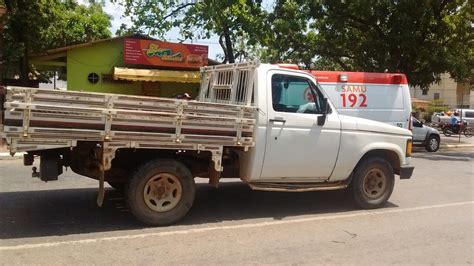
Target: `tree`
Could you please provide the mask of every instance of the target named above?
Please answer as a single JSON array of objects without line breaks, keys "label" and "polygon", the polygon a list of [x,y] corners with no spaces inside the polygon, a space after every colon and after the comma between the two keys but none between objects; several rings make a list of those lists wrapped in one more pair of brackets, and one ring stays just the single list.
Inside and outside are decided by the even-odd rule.
[{"label": "tree", "polygon": [[262,48],[260,53],[263,60],[268,62],[275,63],[284,61],[291,63],[302,64],[308,68],[316,55],[313,49],[311,49],[306,42],[314,37],[312,32],[307,31],[309,9],[307,4],[304,4],[304,1],[285,1],[281,0],[276,3],[273,11],[269,13],[268,19],[272,33],[269,38],[260,41]]},{"label": "tree", "polygon": [[8,11],[5,23],[5,30],[2,36],[4,45],[3,49],[4,59],[8,68],[18,69],[22,83],[27,84],[29,72],[30,74],[29,55],[32,53],[58,47],[70,45],[110,37],[111,33],[108,29],[111,24],[109,16],[103,12],[102,6],[94,1],[90,1],[89,6],[81,5],[73,0],[59,1],[61,0],[39,0],[35,1],[21,0],[5,0],[5,5]]},{"label": "tree", "polygon": [[236,42],[240,42],[245,35],[245,43],[250,46],[256,45],[258,41],[267,37],[267,33],[268,25],[266,20],[267,14],[261,5],[261,0],[218,0],[184,1],[155,0],[145,1],[123,1],[112,0],[112,2],[121,3],[125,8],[125,12],[124,16],[130,17],[133,24],[131,28],[124,25],[120,28],[118,34],[122,34],[132,32],[145,32],[148,34],[162,37],[174,27],[178,27],[183,40],[187,40],[195,38],[210,38],[214,33],[219,37],[219,41],[224,53],[224,62],[235,63],[235,59],[246,52],[243,50],[235,50]]},{"label": "tree", "polygon": [[319,62],[319,67],[323,67],[357,71],[400,72],[407,74],[411,84],[425,89],[432,83],[440,80],[440,74],[447,72],[458,81],[467,78],[474,67],[474,45],[471,13],[473,9],[472,2],[465,0],[387,1],[370,0],[354,1],[326,1],[280,0],[277,4],[273,13],[270,17],[274,39],[268,43],[269,47],[267,58],[273,61],[280,59],[303,63],[306,67]]}]

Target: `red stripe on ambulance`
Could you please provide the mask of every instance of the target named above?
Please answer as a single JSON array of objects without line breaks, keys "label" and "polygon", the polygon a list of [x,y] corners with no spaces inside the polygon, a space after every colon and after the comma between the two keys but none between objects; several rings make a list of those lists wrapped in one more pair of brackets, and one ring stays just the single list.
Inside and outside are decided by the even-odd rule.
[{"label": "red stripe on ambulance", "polygon": [[407,78],[404,74],[398,73],[383,73],[361,72],[351,72],[329,71],[321,71],[311,70],[309,71],[305,71],[310,73],[315,77],[318,82],[323,83],[337,83],[341,82],[352,83],[375,84],[408,84]]}]

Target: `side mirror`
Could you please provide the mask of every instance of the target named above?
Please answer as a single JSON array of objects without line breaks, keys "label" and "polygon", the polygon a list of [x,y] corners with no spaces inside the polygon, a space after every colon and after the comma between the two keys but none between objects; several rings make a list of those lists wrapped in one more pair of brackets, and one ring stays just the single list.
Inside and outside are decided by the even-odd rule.
[{"label": "side mirror", "polygon": [[317,117],[317,125],[319,126],[323,126],[325,124],[326,118],[326,114],[324,114]]},{"label": "side mirror", "polygon": [[321,102],[321,105],[322,115],[318,116],[317,121],[317,125],[319,126],[323,126],[325,123],[327,114],[329,113],[329,108],[328,99],[326,98],[322,98],[320,104]]},{"label": "side mirror", "polygon": [[321,101],[321,105],[322,113],[325,115],[329,113],[330,107],[329,109],[328,99],[326,98],[322,98]]}]

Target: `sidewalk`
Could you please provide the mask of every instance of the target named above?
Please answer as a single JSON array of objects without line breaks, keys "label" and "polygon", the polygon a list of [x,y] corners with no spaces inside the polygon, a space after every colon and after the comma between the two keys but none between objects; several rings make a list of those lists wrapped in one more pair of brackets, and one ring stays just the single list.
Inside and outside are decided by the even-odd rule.
[{"label": "sidewalk", "polygon": [[12,157],[10,154],[9,150],[8,150],[6,145],[0,145],[0,160],[9,159],[15,159],[22,158],[24,153],[22,152],[18,152]]},{"label": "sidewalk", "polygon": [[461,136],[460,141],[459,140],[459,135],[454,135],[450,137],[448,137],[444,136],[441,132],[440,137],[441,135],[441,144],[440,148],[442,149],[449,148],[474,148],[474,137],[468,138],[464,137],[466,136]]}]

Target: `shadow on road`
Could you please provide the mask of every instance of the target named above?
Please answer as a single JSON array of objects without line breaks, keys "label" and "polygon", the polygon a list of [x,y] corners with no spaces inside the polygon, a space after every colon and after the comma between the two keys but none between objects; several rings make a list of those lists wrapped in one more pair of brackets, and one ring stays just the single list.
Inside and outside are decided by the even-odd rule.
[{"label": "shadow on road", "polygon": [[[99,208],[95,205],[96,189],[88,188],[86,189],[72,189],[37,191],[0,193],[0,239],[50,236],[112,231],[143,228],[144,226],[137,221],[127,209],[123,195],[111,189],[107,190],[106,199],[103,207]],[[272,218],[277,220],[287,217],[311,214],[334,213],[351,211],[355,210],[350,197],[345,191],[336,191],[297,193],[260,192],[253,191],[246,185],[240,182],[224,182],[218,190],[206,184],[197,184],[197,193],[195,202],[192,211],[178,224],[182,225],[201,224],[225,221],[235,221],[256,218]],[[398,207],[390,203],[386,207]]]}]

